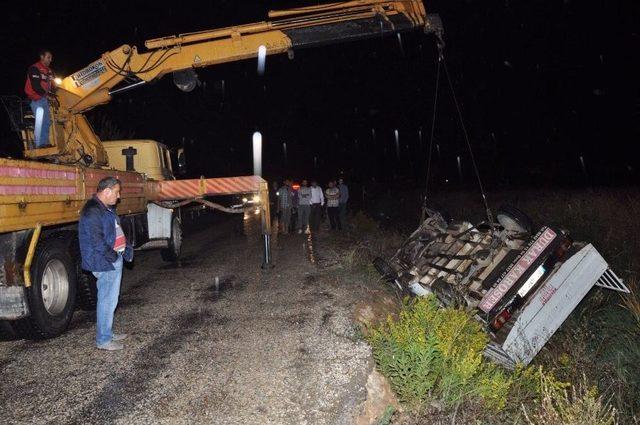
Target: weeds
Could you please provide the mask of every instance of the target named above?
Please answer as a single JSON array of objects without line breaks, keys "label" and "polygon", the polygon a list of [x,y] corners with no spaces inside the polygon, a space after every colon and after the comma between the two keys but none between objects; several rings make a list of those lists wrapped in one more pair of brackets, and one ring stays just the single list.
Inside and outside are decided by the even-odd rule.
[{"label": "weeds", "polygon": [[361,234],[369,234],[378,232],[380,229],[378,223],[372,218],[362,211],[359,211],[351,217],[349,221],[354,231]]},{"label": "weeds", "polygon": [[529,424],[534,425],[550,424],[569,425],[587,424],[594,425],[612,425],[618,423],[616,410],[598,394],[596,386],[588,386],[585,375],[577,386],[572,386],[570,392],[564,389],[559,389],[545,375],[541,375],[541,399],[534,409],[533,414],[529,414],[528,409],[523,405],[522,409]]},{"label": "weeds", "polygon": [[389,425],[391,422],[392,417],[395,412],[395,408],[393,406],[389,405],[390,406],[387,406],[383,414],[379,420],[377,421],[376,425]]},{"label": "weeds", "polygon": [[640,333],[640,287],[636,279],[628,281],[628,285],[631,292],[628,294],[622,295],[623,307],[631,314],[635,321],[637,329]]},{"label": "weeds", "polygon": [[500,410],[504,407],[512,380],[499,368],[483,361],[482,352],[487,342],[487,335],[467,311],[449,308],[441,309],[433,296],[408,301],[396,322],[391,319],[369,333],[368,339],[372,346],[376,363],[383,374],[389,378],[391,385],[401,402],[414,407],[432,398],[437,398],[450,407],[466,400],[481,400],[489,409]]},{"label": "weeds", "polygon": [[508,420],[516,423],[523,416],[529,424],[549,424],[570,425],[585,424],[608,425],[617,423],[617,411],[598,391],[596,386],[588,386],[586,377],[576,386],[560,381],[555,374],[544,370],[543,366],[531,367],[518,366],[514,372],[508,372],[485,360],[482,353],[487,343],[487,336],[480,324],[474,320],[471,313],[461,309],[441,308],[433,296],[407,300],[398,320],[391,319],[370,331],[367,338],[373,349],[373,354],[378,368],[388,379],[399,400],[411,409],[417,411],[428,402],[439,401],[454,415],[458,415],[460,410],[470,409],[474,412],[461,412],[462,416],[485,420],[493,423]]}]

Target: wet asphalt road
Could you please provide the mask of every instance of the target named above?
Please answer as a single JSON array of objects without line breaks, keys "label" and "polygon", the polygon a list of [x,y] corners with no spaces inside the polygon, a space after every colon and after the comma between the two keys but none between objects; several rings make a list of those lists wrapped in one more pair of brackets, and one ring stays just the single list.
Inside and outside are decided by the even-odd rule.
[{"label": "wet asphalt road", "polygon": [[115,319],[114,331],[129,333],[124,352],[103,352],[94,347],[95,316],[88,312],[76,312],[70,330],[61,337],[46,341],[0,341],[0,423],[14,424],[27,423],[201,423],[226,424],[352,424],[366,395],[364,384],[373,365],[367,345],[356,338],[351,318],[355,297],[353,291],[339,286],[310,261],[309,246],[304,235],[284,235],[275,238],[273,252],[276,267],[266,273],[260,269],[262,255],[257,220],[253,217],[243,222],[241,217],[217,218],[206,216],[187,229],[181,266],[162,263],[158,251],[138,252],[133,270],[125,270],[120,304]]}]

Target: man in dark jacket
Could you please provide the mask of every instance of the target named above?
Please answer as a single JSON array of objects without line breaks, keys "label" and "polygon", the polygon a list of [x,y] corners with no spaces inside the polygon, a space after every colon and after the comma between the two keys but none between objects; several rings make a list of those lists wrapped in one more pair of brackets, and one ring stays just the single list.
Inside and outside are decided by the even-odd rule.
[{"label": "man in dark jacket", "polygon": [[87,201],[81,212],[79,223],[79,238],[82,261],[82,268],[92,272],[97,279],[97,285],[98,293],[96,318],[97,322],[96,342],[97,348],[111,351],[124,349],[123,343],[117,342],[126,339],[127,334],[112,334],[112,328],[114,313],[118,303],[123,263],[123,259],[129,262],[133,260],[133,249],[127,242],[118,217],[115,211],[115,206],[120,196],[121,184],[119,180],[113,177],[106,177],[99,181],[97,192],[91,199]]},{"label": "man in dark jacket", "polygon": [[30,106],[35,118],[35,122],[34,135],[36,148],[44,147],[49,144],[50,113],[49,108],[48,97],[53,94],[53,87],[54,79],[52,71],[49,67],[52,61],[52,55],[50,51],[43,49],[40,53],[40,60],[29,67],[27,72],[27,76],[24,89],[26,94],[31,101]]}]

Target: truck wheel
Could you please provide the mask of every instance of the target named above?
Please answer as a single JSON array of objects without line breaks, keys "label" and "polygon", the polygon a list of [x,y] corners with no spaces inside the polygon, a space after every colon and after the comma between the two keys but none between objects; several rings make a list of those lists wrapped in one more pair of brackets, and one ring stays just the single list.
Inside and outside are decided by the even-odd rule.
[{"label": "truck wheel", "polygon": [[0,341],[4,341],[13,340],[17,337],[16,336],[10,321],[6,320],[0,320]]},{"label": "truck wheel", "polygon": [[171,232],[171,236],[169,240],[168,248],[162,249],[161,254],[162,259],[167,262],[173,262],[178,261],[181,252],[182,240],[182,231],[181,222],[175,215],[172,220]]},{"label": "truck wheel", "polygon": [[86,311],[92,311],[96,309],[97,303],[97,285],[96,278],[89,272],[82,270],[78,262],[77,271],[77,300],[79,308]]},{"label": "truck wheel", "polygon": [[86,271],[81,268],[81,255],[77,235],[71,243],[71,252],[76,266],[77,296],[76,303],[79,308],[86,311],[95,311],[97,304],[97,289],[96,278],[91,273]]},{"label": "truck wheel", "polygon": [[21,337],[33,339],[44,339],[58,336],[66,330],[74,312],[76,297],[76,268],[64,241],[51,237],[40,242],[36,251],[31,269],[32,283],[26,292],[30,313],[28,317],[14,322],[14,329]]},{"label": "truck wheel", "polygon": [[507,230],[523,233],[533,233],[533,222],[529,216],[520,210],[510,205],[503,205],[498,209],[496,217],[498,222]]}]

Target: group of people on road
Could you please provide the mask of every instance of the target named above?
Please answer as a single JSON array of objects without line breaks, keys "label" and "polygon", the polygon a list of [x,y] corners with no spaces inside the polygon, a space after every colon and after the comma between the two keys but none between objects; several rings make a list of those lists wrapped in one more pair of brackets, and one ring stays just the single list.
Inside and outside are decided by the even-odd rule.
[{"label": "group of people on road", "polygon": [[[279,218],[279,231],[285,234],[295,230],[298,234],[303,233],[307,234],[319,231],[322,218],[323,207],[327,207],[327,212],[332,230],[342,230],[346,220],[347,206],[349,198],[349,190],[343,179],[328,181],[328,186],[324,191],[316,180],[311,180],[310,187],[307,179],[302,180],[300,186],[294,190],[293,182],[289,179],[285,179],[279,188],[274,181],[275,195],[275,204],[276,212]],[[294,211],[296,215],[295,223],[291,222]]]}]

